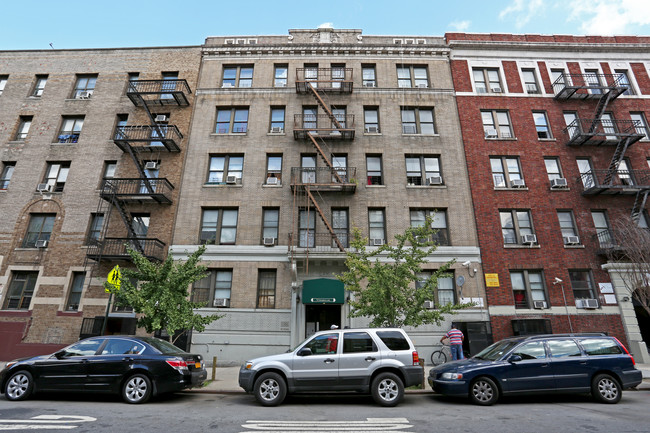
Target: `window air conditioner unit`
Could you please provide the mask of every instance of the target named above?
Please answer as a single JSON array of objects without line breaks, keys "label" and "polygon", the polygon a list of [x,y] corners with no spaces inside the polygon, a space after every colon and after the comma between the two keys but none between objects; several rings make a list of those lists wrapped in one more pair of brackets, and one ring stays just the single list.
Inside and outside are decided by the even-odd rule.
[{"label": "window air conditioner unit", "polygon": [[37,240],[35,243],[35,247],[38,248],[46,248],[48,245],[48,240]]},{"label": "window air conditioner unit", "polygon": [[267,177],[266,184],[269,185],[278,185],[279,183],[279,178],[275,177],[269,177],[268,179]]},{"label": "window air conditioner unit", "polygon": [[544,301],[533,301],[533,308],[536,309],[543,309],[547,308],[546,302]]},{"label": "window air conditioner unit", "polygon": [[284,132],[284,128],[282,127],[272,127],[271,129],[271,133],[282,133]]},{"label": "window air conditioner unit", "polygon": [[432,176],[427,179],[429,185],[441,185],[442,183],[442,177],[440,176]]},{"label": "window air conditioner unit", "polygon": [[366,126],[365,128],[365,132],[368,133],[378,133],[379,131],[377,126]]},{"label": "window air conditioner unit", "polygon": [[166,115],[162,115],[158,114],[160,115],[156,115],[155,120],[155,122],[165,122],[167,121],[167,117]]},{"label": "window air conditioner unit", "polygon": [[577,308],[590,309],[594,309],[598,308],[598,300],[596,299],[577,299],[575,300],[576,306]]},{"label": "window air conditioner unit", "polygon": [[276,239],[277,238],[271,237],[264,237],[263,240],[263,245],[267,246],[271,246],[275,245]]},{"label": "window air conditioner unit", "polygon": [[551,180],[550,184],[552,189],[565,188],[568,186],[567,179],[565,178],[558,178]]},{"label": "window air conditioner unit", "polygon": [[93,94],[87,91],[81,91],[80,93],[79,91],[78,98],[81,99],[89,99],[91,96]]},{"label": "window air conditioner unit", "polygon": [[485,130],[485,138],[496,138],[498,137],[498,133],[496,129],[492,128]]},{"label": "window air conditioner unit", "polygon": [[145,167],[146,170],[157,170],[158,168],[158,163],[154,161],[148,161],[150,162],[146,162]]},{"label": "window air conditioner unit", "polygon": [[237,177],[235,176],[227,176],[226,179],[226,183],[229,184],[236,184],[237,182]]},{"label": "window air conditioner unit", "polygon": [[428,88],[428,84],[421,83],[416,86],[419,88]]},{"label": "window air conditioner unit", "polygon": [[427,309],[433,309],[434,307],[434,302],[432,301],[426,300],[428,301],[424,301],[424,308]]},{"label": "window air conditioner unit", "polygon": [[46,183],[41,183],[37,185],[37,191],[42,193],[47,192],[52,192],[53,187],[54,186]]},{"label": "window air conditioner unit", "polygon": [[524,188],[526,187],[525,182],[523,179],[514,179],[510,181],[511,185],[511,188]]},{"label": "window air conditioner unit", "polygon": [[373,246],[380,246],[384,245],[384,239],[379,238],[375,238],[371,240]]},{"label": "window air conditioner unit", "polygon": [[580,244],[580,240],[578,236],[565,236],[564,238],[563,236],[564,244],[567,245],[576,245]]},{"label": "window air conditioner unit", "polygon": [[530,245],[537,243],[536,235],[532,234],[521,235],[521,240],[523,244],[532,244]]},{"label": "window air conditioner unit", "polygon": [[376,87],[376,83],[372,82],[367,82],[362,85],[365,87],[374,88]]},{"label": "window air conditioner unit", "polygon": [[499,87],[495,87],[491,89],[492,93],[502,93],[502,89]]},{"label": "window air conditioner unit", "polygon": [[232,88],[235,86],[231,83],[223,83],[222,86],[222,88]]},{"label": "window air conditioner unit", "polygon": [[230,299],[226,298],[215,298],[213,301],[213,307],[229,307],[230,305]]}]

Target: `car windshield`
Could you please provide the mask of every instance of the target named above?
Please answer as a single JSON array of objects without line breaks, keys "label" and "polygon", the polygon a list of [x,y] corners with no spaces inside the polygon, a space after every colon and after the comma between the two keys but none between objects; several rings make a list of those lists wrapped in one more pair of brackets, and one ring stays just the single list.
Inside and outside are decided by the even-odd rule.
[{"label": "car windshield", "polygon": [[163,354],[185,354],[186,352],[170,343],[164,340],[159,339],[150,337],[142,337],[141,339],[147,343],[152,346]]},{"label": "car windshield", "polygon": [[493,344],[474,356],[474,358],[479,359],[493,361],[500,359],[504,355],[510,351],[519,342],[515,341],[501,341]]}]

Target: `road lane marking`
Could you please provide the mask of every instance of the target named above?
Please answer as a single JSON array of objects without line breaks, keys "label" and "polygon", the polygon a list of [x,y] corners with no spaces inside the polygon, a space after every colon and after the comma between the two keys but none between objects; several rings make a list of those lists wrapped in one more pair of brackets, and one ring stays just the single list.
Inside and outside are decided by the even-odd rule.
[{"label": "road lane marking", "polygon": [[28,430],[51,429],[63,430],[64,429],[73,429],[79,427],[76,423],[95,422],[96,418],[86,416],[64,415],[55,415],[45,414],[33,417],[29,419],[20,420],[18,419],[0,419],[0,431],[15,430]]},{"label": "road lane marking", "polygon": [[394,431],[409,429],[413,427],[406,418],[368,418],[364,421],[279,421],[249,420],[242,427],[259,432],[276,432],[280,431],[287,432],[318,432],[323,433],[327,432],[331,433],[336,432],[365,432],[363,433]]}]

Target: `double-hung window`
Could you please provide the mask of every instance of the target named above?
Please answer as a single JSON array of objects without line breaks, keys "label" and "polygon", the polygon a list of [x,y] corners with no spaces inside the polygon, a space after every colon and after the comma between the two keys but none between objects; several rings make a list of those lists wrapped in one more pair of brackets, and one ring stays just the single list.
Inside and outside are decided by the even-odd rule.
[{"label": "double-hung window", "polygon": [[277,270],[273,269],[267,269],[265,270],[258,270],[258,277],[257,302],[257,308],[274,308],[275,306]]},{"label": "double-hung window", "polygon": [[43,183],[50,185],[53,192],[63,192],[69,171],[70,166],[70,162],[49,162],[47,165],[45,177],[43,180]]},{"label": "double-hung window", "polygon": [[630,112],[631,119],[634,123],[634,126],[637,133],[644,135],[643,139],[646,140],[650,139],[650,135],[646,118],[643,112]]},{"label": "double-hung window", "polygon": [[541,93],[536,74],[535,69],[522,69],[522,76],[526,93],[529,94],[537,94]]},{"label": "double-hung window", "polygon": [[473,74],[476,93],[503,93],[503,88],[500,79],[499,68],[473,68]]},{"label": "double-hung window", "polygon": [[262,235],[262,240],[264,245],[268,245],[271,239],[273,245],[278,245],[279,227],[279,208],[263,208]]},{"label": "double-hung window", "polygon": [[217,109],[217,116],[215,133],[219,134],[240,133],[246,133],[248,124],[249,111],[248,107],[222,107]]},{"label": "double-hung window", "polygon": [[417,185],[442,185],[443,181],[441,173],[440,162],[440,158],[437,156],[411,155],[406,155],[406,166],[407,184],[412,186]]},{"label": "double-hung window", "polygon": [[547,308],[547,299],[543,279],[542,271],[535,271],[525,270],[523,271],[510,271],[511,281],[515,306],[518,309],[529,309],[534,307],[539,308]]},{"label": "double-hung window", "polygon": [[612,231],[606,211],[593,210],[595,211],[591,211],[592,218],[598,241],[601,248],[611,248],[615,246],[615,242]]},{"label": "double-hung window", "polygon": [[569,270],[569,275],[574,297],[576,300],[591,299],[595,299],[595,293],[593,279],[589,270]]},{"label": "double-hung window", "polygon": [[37,241],[49,241],[53,230],[56,214],[35,214],[30,214],[30,218],[27,231],[22,243],[22,248],[37,248]]},{"label": "double-hung window", "polygon": [[8,75],[0,75],[0,94],[1,96],[4,90],[8,79]]},{"label": "double-hung window", "polygon": [[235,87],[244,88],[248,88],[252,87],[253,73],[253,65],[241,66],[224,66],[223,71],[222,88],[231,88]]},{"label": "double-hung window", "polygon": [[238,209],[219,208],[215,209],[203,209],[200,239],[200,244],[235,244],[237,231]]},{"label": "double-hung window", "polygon": [[268,185],[281,185],[282,179],[282,155],[269,154],[267,157],[267,166],[265,184]]},{"label": "double-hung window", "polygon": [[401,107],[402,133],[405,134],[412,134],[433,135],[436,133],[434,119],[434,108],[417,108]]},{"label": "double-hung window", "polygon": [[314,210],[301,209],[299,212],[299,235],[298,246],[305,248],[305,247],[312,248],[315,246],[315,231],[316,211]]},{"label": "double-hung window", "polygon": [[481,114],[485,138],[500,139],[506,139],[513,138],[514,136],[508,110],[482,110]]},{"label": "double-hung window", "polygon": [[210,164],[207,183],[210,184],[241,184],[243,171],[243,167],[244,155],[216,155],[210,157]]},{"label": "double-hung window", "polygon": [[524,187],[525,185],[522,175],[518,156],[517,157],[502,156],[504,157],[490,157],[490,162],[493,180],[495,188],[513,188]]},{"label": "double-hung window", "polygon": [[288,65],[274,65],[274,87],[287,87],[288,71]]},{"label": "double-hung window", "polygon": [[[437,307],[456,303],[456,291],[454,285],[454,279],[453,275],[448,274],[444,274],[438,277],[434,295],[434,299],[431,299]],[[420,288],[427,284],[429,279],[431,278],[431,272],[423,272],[418,273],[416,283],[415,281],[416,288]]]},{"label": "double-hung window", "polygon": [[18,127],[15,138],[16,141],[24,141],[27,136],[33,120],[33,116],[20,116],[20,119]]},{"label": "double-hung window", "polygon": [[630,81],[628,70],[616,69],[615,74],[617,75],[617,79],[618,85],[627,89],[623,93],[623,95],[635,95],[634,89]]},{"label": "double-hung window", "polygon": [[[349,239],[350,235],[349,230],[349,210],[346,208],[334,208],[331,210],[332,220],[332,227],[336,236],[343,247],[345,248],[349,247]],[[337,247],[336,243],[333,242],[332,245],[333,248]]]},{"label": "double-hung window", "polygon": [[364,107],[364,129],[365,133],[379,133],[380,131],[379,126],[379,122],[378,107]]},{"label": "double-hung window", "polygon": [[563,239],[563,243],[566,245],[578,244],[579,240],[576,226],[574,218],[572,211],[568,210],[558,210],[557,213],[559,223]]},{"label": "double-hung window", "polygon": [[397,69],[398,87],[403,88],[428,88],[429,86],[427,67],[426,66],[408,65],[398,65]]},{"label": "double-hung window", "polygon": [[270,133],[284,133],[285,129],[285,107],[271,107],[270,129]]},{"label": "double-hung window", "polygon": [[45,86],[46,86],[48,75],[37,75],[33,90],[32,89],[31,96],[36,97],[41,97],[44,91]]},{"label": "double-hung window", "polygon": [[548,118],[546,112],[542,111],[533,111],[532,113],[537,133],[538,139],[551,139],[552,137],[551,130],[549,125]]},{"label": "double-hung window", "polygon": [[556,179],[563,178],[560,165],[559,159],[556,157],[545,157],[544,160],[545,165],[548,178],[551,182]]},{"label": "double-hung window", "polygon": [[513,209],[511,210],[503,210],[499,211],[501,224],[502,233],[504,244],[509,245],[533,244],[537,242],[534,233],[531,215],[529,210],[519,210]]},{"label": "double-hung window", "polygon": [[24,272],[12,272],[12,279],[8,289],[3,308],[7,310],[27,310],[29,307],[34,293],[38,272]]},{"label": "double-hung window", "polygon": [[386,241],[386,236],[385,209],[368,209],[369,235],[370,245],[383,245]]},{"label": "double-hung window", "polygon": [[84,116],[64,116],[62,120],[62,124],[57,139],[57,143],[77,143],[84,123]]},{"label": "double-hung window", "polygon": [[362,81],[363,87],[370,87],[372,88],[377,87],[376,74],[376,68],[374,64],[370,65],[362,65]]},{"label": "double-hung window", "polygon": [[15,168],[15,161],[2,162],[2,170],[0,174],[0,190],[6,190],[8,187]]},{"label": "double-hung window", "polygon": [[72,97],[74,99],[87,99],[91,97],[94,91],[97,79],[97,74],[91,75],[78,75]]},{"label": "double-hung window", "polygon": [[450,245],[449,236],[449,232],[447,224],[447,211],[444,209],[433,210],[435,209],[410,209],[410,223],[411,227],[423,227],[427,217],[431,218],[431,226],[435,231],[429,240],[439,245],[444,246]]},{"label": "double-hung window", "polygon": [[367,179],[367,185],[383,185],[382,162],[382,155],[369,155],[366,157]]},{"label": "double-hung window", "polygon": [[66,303],[66,311],[78,311],[84,284],[86,274],[83,272],[73,272],[73,277],[71,282],[70,289],[67,302]]},{"label": "double-hung window", "polygon": [[89,225],[88,234],[86,238],[86,245],[93,245],[97,243],[100,239],[104,222],[104,213],[92,213],[91,216]]},{"label": "double-hung window", "polygon": [[230,304],[233,276],[232,269],[208,270],[208,274],[203,279],[196,281],[193,285],[191,298],[192,302],[207,304],[206,307],[228,308]]}]

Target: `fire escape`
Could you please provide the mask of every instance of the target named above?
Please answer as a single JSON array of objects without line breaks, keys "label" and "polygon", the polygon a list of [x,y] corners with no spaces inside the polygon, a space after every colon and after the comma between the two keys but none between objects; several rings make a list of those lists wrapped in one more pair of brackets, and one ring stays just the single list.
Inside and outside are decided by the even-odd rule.
[{"label": "fire escape", "polygon": [[[599,74],[595,73],[573,74],[563,73],[553,84],[555,100],[596,100],[597,104],[593,119],[581,119],[577,117],[563,131],[566,135],[566,144],[570,146],[614,146],[614,153],[607,169],[593,169],[582,173],[578,180],[584,187],[582,194],[586,196],[593,196],[602,194],[613,195],[634,195],[635,199],[631,214],[632,220],[637,223],[646,204],[650,188],[650,170],[630,170],[625,163],[624,158],[627,149],[645,136],[642,126],[631,120],[615,120],[606,110],[610,103],[629,89],[618,74]],[[597,234],[601,247],[608,244],[616,245],[613,234],[607,231]]]},{"label": "fire escape", "polygon": [[[356,168],[346,166],[337,166],[331,161],[332,146],[353,140],[355,133],[354,115],[347,114],[344,110],[329,103],[329,96],[334,95],[347,95],[353,92],[352,69],[341,67],[326,68],[308,67],[296,69],[296,90],[298,94],[311,96],[324,114],[320,114],[318,107],[294,116],[294,140],[305,140],[313,146],[324,166],[304,167],[291,167],[291,186],[294,196],[295,232],[289,234],[289,242],[292,253],[303,252],[309,253],[309,248],[324,251],[336,250],[344,252],[349,243],[349,232],[347,227],[343,230],[334,226],[332,216],[326,207],[332,194],[353,194],[356,190]],[[310,213],[315,211],[328,231],[324,235],[316,234],[314,228],[308,222],[311,218]]]}]

